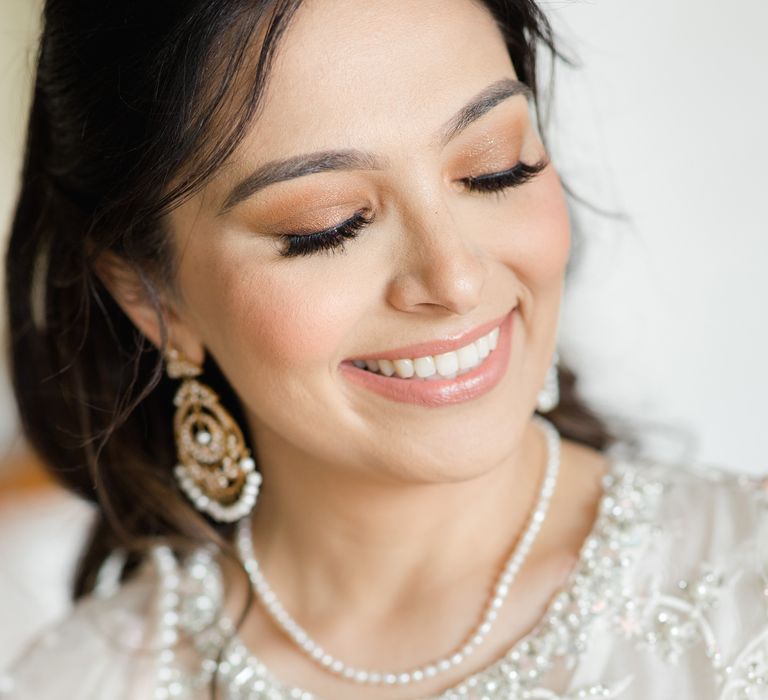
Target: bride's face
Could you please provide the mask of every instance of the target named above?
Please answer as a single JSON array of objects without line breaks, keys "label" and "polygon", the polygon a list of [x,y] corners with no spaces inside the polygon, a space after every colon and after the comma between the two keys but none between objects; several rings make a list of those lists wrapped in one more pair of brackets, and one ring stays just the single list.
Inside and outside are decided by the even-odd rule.
[{"label": "bride's face", "polygon": [[[506,171],[520,164],[541,164],[545,155],[499,30],[482,4],[466,0],[377,1],[307,0],[282,39],[263,108],[231,163],[202,193],[169,216],[178,256],[182,317],[206,351],[212,354],[243,401],[260,459],[282,454],[401,479],[451,480],[465,478],[492,467],[515,449],[530,417],[554,348],[563,281],[570,243],[569,222],[559,179],[551,164],[527,178],[508,178],[504,190],[473,189],[471,180]],[[470,374],[432,384],[431,380],[373,377],[350,362],[362,358],[412,358],[445,352],[446,348],[400,349],[464,334],[505,319],[496,349]],[[307,234],[336,228],[349,221],[363,224],[352,238],[339,229],[321,237]],[[471,363],[472,349],[457,355]],[[439,365],[450,370],[451,355]],[[465,337],[447,347],[468,344]]]}]

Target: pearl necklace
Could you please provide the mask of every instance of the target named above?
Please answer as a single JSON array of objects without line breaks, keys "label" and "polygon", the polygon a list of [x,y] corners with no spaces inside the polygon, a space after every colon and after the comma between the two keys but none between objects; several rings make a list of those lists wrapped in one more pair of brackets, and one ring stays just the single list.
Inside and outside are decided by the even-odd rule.
[{"label": "pearl necklace", "polygon": [[375,671],[356,668],[342,662],[323,649],[287,612],[266,580],[260,568],[253,549],[250,517],[242,519],[237,525],[237,545],[241,559],[256,593],[264,607],[277,624],[309,658],[327,670],[354,682],[371,685],[405,685],[431,678],[448,671],[462,663],[484,642],[498,617],[498,613],[507,598],[510,588],[528,554],[546,516],[553,491],[555,487],[560,464],[560,437],[556,428],[545,418],[535,414],[534,419],[544,432],[548,448],[548,461],[535,508],[517,545],[513,550],[494,587],[494,594],[487,606],[481,621],[467,638],[467,642],[453,653],[410,671],[398,672]]}]

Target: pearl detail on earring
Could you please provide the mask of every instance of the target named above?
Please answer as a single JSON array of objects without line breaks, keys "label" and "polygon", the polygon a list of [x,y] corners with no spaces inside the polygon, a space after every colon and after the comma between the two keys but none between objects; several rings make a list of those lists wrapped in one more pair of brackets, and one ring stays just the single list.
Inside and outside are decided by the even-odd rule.
[{"label": "pearl detail on earring", "polygon": [[177,350],[170,348],[166,354],[166,370],[170,378],[183,380],[174,397],[174,430],[178,462],[173,472],[180,488],[198,510],[221,522],[235,522],[249,513],[256,503],[261,482],[261,476],[246,444],[241,430],[230,413],[225,409],[215,391],[197,379],[202,372],[202,368],[185,358]]},{"label": "pearl detail on earring", "polygon": [[558,371],[559,353],[555,351],[550,365],[545,376],[544,384],[537,397],[537,411],[540,413],[546,413],[552,411],[558,404],[560,399],[559,388]]},{"label": "pearl detail on earring", "polygon": [[234,522],[241,519],[251,511],[257,502],[258,494],[262,479],[261,474],[255,470],[255,464],[253,458],[247,457],[239,461],[240,468],[246,473],[242,494],[238,500],[229,505],[224,505],[204,494],[191,476],[188,469],[183,465],[177,465],[174,471],[180,487],[197,509],[208,513],[218,521],[227,522]]}]

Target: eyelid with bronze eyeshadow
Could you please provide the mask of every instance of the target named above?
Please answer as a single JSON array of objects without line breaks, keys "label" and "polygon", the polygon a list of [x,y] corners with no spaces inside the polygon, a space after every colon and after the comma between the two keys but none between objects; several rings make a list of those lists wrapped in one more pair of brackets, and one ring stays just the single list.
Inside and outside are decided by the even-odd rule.
[{"label": "eyelid with bronze eyeshadow", "polygon": [[288,242],[288,246],[278,253],[284,257],[305,256],[323,250],[334,253],[337,248],[343,252],[345,241],[356,237],[359,230],[371,223],[373,219],[366,216],[366,210],[360,210],[348,219],[335,226],[315,232],[303,233],[291,233],[281,234],[277,237]]},{"label": "eyelid with bronze eyeshadow", "polygon": [[[307,233],[291,233],[279,234],[278,238],[288,243],[278,252],[281,257],[307,256],[319,252],[331,253],[344,252],[346,242],[358,236],[360,231],[374,220],[368,210],[360,210],[348,219],[335,226],[319,231]],[[520,160],[515,166],[504,171],[463,178],[459,180],[471,191],[476,193],[500,195],[506,190],[525,184],[545,169],[550,163],[546,156],[531,165]]]},{"label": "eyelid with bronze eyeshadow", "polygon": [[546,168],[550,163],[546,156],[534,163],[530,164],[520,161],[513,167],[503,171],[466,177],[460,180],[472,191],[492,192],[499,193],[509,187],[519,186],[530,180]]}]

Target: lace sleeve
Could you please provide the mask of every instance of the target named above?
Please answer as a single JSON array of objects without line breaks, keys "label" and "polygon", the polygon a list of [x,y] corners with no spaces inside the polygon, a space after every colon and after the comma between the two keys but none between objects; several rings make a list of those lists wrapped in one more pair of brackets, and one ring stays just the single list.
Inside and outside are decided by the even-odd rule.
[{"label": "lace sleeve", "polygon": [[741,576],[734,591],[733,602],[735,607],[731,629],[730,652],[722,660],[722,685],[719,700],[743,700],[768,699],[768,475],[756,476],[738,475],[735,479],[740,491],[746,495],[748,502],[744,505],[745,511],[752,512],[752,529],[741,547],[734,548],[734,566]]},{"label": "lace sleeve", "polygon": [[0,678],[0,699],[8,700],[145,700],[155,696],[157,654],[152,650],[157,648],[155,611],[156,605],[156,580],[151,568],[143,567],[139,573],[110,597],[91,596],[80,601],[66,618],[53,625],[35,639]]},{"label": "lace sleeve", "polygon": [[632,700],[671,698],[682,700],[768,700],[768,492],[765,479],[722,469],[663,464],[645,466],[665,491],[644,556],[626,571],[624,586],[597,630],[573,677],[569,691],[590,688],[614,687],[625,680],[630,684],[608,697]]}]

